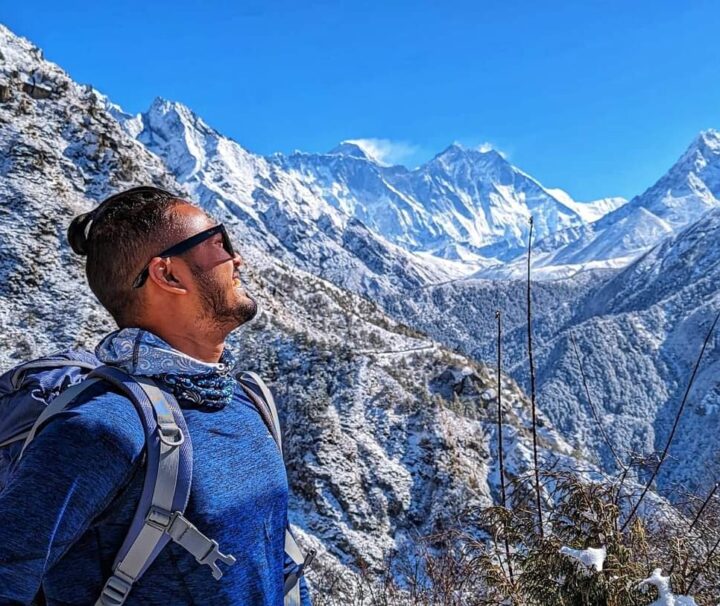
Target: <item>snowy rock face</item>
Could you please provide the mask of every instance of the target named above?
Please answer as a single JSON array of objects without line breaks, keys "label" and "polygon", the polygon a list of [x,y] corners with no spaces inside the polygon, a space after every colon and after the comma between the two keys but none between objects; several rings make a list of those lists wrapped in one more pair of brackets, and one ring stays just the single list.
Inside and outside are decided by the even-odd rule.
[{"label": "snowy rock face", "polygon": [[[58,66],[43,60],[39,49],[0,25],[0,86],[6,87],[7,95],[0,103],[0,319],[2,338],[0,360],[2,364],[57,347],[57,343],[71,345],[94,337],[108,323],[87,289],[80,286],[84,279],[81,264],[65,244],[65,231],[72,217],[91,208],[94,203],[117,190],[144,183],[183,191],[160,160],[127,134],[107,112],[91,87],[75,84]],[[31,77],[42,82],[49,96],[36,99],[25,85]]]},{"label": "snowy rock face", "polygon": [[[297,226],[321,226],[333,234],[335,247],[324,253],[336,263],[331,271],[349,273],[360,288],[392,291],[392,280],[402,284],[404,258],[387,252],[391,246],[373,236],[364,225],[351,217],[342,232],[313,219],[312,210],[299,204],[287,211],[279,202],[296,184],[280,180],[269,184],[275,168],[266,160],[248,157],[196,120],[193,137],[178,147],[171,128],[145,130],[152,116],[133,121],[132,134],[119,125],[131,119],[89,87],[77,85],[58,67],[43,60],[39,49],[0,26],[0,82],[8,82],[9,95],[0,102],[0,327],[0,367],[5,368],[36,356],[71,347],[92,348],[102,335],[115,327],[85,285],[82,262],[68,247],[64,235],[71,218],[117,190],[146,182],[182,193],[184,184],[201,193],[224,192],[225,182],[201,179],[215,160],[251,168],[247,183],[233,181],[234,191],[213,197],[213,212],[243,244],[249,290],[257,296],[262,310],[257,319],[231,337],[247,368],[266,376],[276,393],[285,430],[286,458],[292,491],[290,517],[304,545],[318,548],[320,567],[346,567],[362,562],[377,570],[385,553],[403,549],[407,542],[450,524],[461,508],[488,505],[498,497],[495,417],[497,376],[483,365],[445,350],[433,340],[385,315],[375,304],[296,267],[304,250]],[[532,462],[527,400],[513,380],[503,375],[500,380],[506,414],[506,449],[510,474],[526,475]],[[569,447],[546,422],[542,454],[570,468]],[[463,387],[446,398],[430,389],[450,368]],[[36,98],[22,88],[24,79],[33,73],[47,82],[48,97]],[[289,232],[281,238],[263,231],[263,216],[272,211]],[[152,151],[177,159],[177,176]],[[188,144],[206,159],[202,166],[183,153]],[[255,185],[264,174],[269,182],[260,192]],[[294,238],[301,242],[291,254],[287,242]],[[195,120],[177,110],[176,121]],[[290,188],[269,197],[280,185]]]}]

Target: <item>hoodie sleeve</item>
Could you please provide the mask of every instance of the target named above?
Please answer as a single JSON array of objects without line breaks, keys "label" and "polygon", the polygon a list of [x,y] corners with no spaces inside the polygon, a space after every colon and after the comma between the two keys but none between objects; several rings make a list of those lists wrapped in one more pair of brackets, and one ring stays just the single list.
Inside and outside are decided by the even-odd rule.
[{"label": "hoodie sleeve", "polygon": [[299,579],[300,586],[301,606],[312,606],[311,598],[310,597],[310,593],[304,575]]},{"label": "hoodie sleeve", "polygon": [[53,417],[28,447],[23,457],[12,471],[7,484],[0,493],[0,604],[29,604],[39,589],[45,574],[86,531],[94,518],[100,514],[129,480],[140,460],[144,439],[141,423],[131,403],[117,394],[106,393],[78,407]]}]

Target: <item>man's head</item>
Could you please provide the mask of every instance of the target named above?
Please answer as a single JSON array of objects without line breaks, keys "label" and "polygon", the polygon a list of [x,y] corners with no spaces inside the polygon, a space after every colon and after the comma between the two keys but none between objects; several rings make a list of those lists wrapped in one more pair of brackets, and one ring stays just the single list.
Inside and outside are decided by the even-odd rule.
[{"label": "man's head", "polygon": [[139,187],[114,195],[103,202],[93,211],[75,218],[68,229],[68,239],[74,251],[87,256],[86,273],[91,289],[121,327],[138,326],[159,332],[161,326],[193,326],[228,332],[255,316],[256,303],[242,288],[237,271],[243,262],[229,244],[224,230],[216,229],[194,239],[188,240],[217,225],[206,213],[189,202],[155,187]]}]

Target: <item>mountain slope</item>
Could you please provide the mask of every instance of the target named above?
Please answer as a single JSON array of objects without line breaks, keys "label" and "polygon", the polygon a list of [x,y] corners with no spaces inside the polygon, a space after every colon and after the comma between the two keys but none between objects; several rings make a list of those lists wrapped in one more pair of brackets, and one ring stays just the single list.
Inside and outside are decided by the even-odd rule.
[{"label": "mountain slope", "polygon": [[[585,398],[580,392],[568,393],[567,386],[579,381],[577,365],[570,362],[559,363],[559,356],[568,358],[570,333],[574,334],[581,347],[595,399],[606,412],[615,446],[621,452],[631,449],[645,453],[663,449],[704,339],[720,306],[720,208],[707,213],[677,235],[657,246],[593,293],[579,310],[573,327],[548,342],[540,356],[545,373],[541,390],[549,404],[545,409],[555,424],[577,427],[576,414],[572,412]],[[720,335],[716,331],[709,343],[685,412],[681,418],[670,454],[675,462],[663,467],[657,484],[668,493],[676,482],[689,490],[705,490],[720,474],[720,460],[717,456],[716,437],[720,424],[717,412],[720,401],[717,378],[720,367]],[[588,443],[597,442],[588,431]]]},{"label": "mountain slope", "polygon": [[[662,451],[707,331],[720,307],[720,209],[714,209],[674,236],[653,248],[622,271],[585,271],[572,278],[532,284],[533,340],[537,382],[538,404],[562,435],[607,470],[617,465],[597,426],[583,387],[583,379],[573,345],[575,339],[593,402],[615,449],[626,461],[630,454],[649,458]],[[419,290],[412,298],[390,298],[383,303],[388,312],[446,345],[478,359],[488,359],[495,353],[495,310],[502,310],[504,367],[525,389],[529,387],[527,342],[526,283],[462,280]],[[670,452],[672,460],[663,468],[657,482],[661,493],[680,499],[674,488],[679,485],[690,492],[705,493],[720,474],[720,462],[715,449],[720,420],[720,391],[716,382],[720,365],[720,333],[716,332],[710,341]]]},{"label": "mountain slope", "polygon": [[[533,260],[538,275],[553,276],[567,274],[570,267],[574,271],[590,266],[615,267],[624,266],[656,244],[697,220],[706,212],[720,206],[720,131],[710,130],[700,133],[681,157],[653,186],[621,207],[611,212],[589,225],[558,232],[546,238],[537,237],[537,257]],[[524,259],[519,258],[497,272],[492,270],[478,273],[482,278],[521,276]]]}]

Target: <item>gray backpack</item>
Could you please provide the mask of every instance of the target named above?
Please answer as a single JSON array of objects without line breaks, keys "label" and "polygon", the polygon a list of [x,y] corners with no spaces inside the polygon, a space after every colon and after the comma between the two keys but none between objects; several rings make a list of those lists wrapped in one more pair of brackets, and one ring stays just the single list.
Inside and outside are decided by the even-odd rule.
[{"label": "gray backpack", "polygon": [[[192,481],[192,445],[182,412],[174,396],[160,389],[149,377],[131,376],[117,368],[101,365],[93,355],[83,351],[70,351],[25,363],[0,376],[0,491],[9,474],[39,430],[50,418],[69,407],[81,392],[99,381],[107,382],[132,402],[142,422],[146,446],[146,472],[141,497],[128,533],[114,561],[112,574],[105,584],[95,606],[122,606],[134,585],[170,541],[177,543],[192,554],[198,563],[209,567],[215,580],[224,574],[219,564],[230,566],[236,562],[232,555],[222,553],[217,542],[207,537],[184,516]],[[279,419],[272,394],[257,374],[246,372],[237,374],[237,379],[265,422],[282,454],[282,446]],[[285,551],[295,564],[295,571],[285,578],[285,606],[300,606],[299,579],[316,554],[313,549],[305,558],[290,531],[285,529]]]}]

